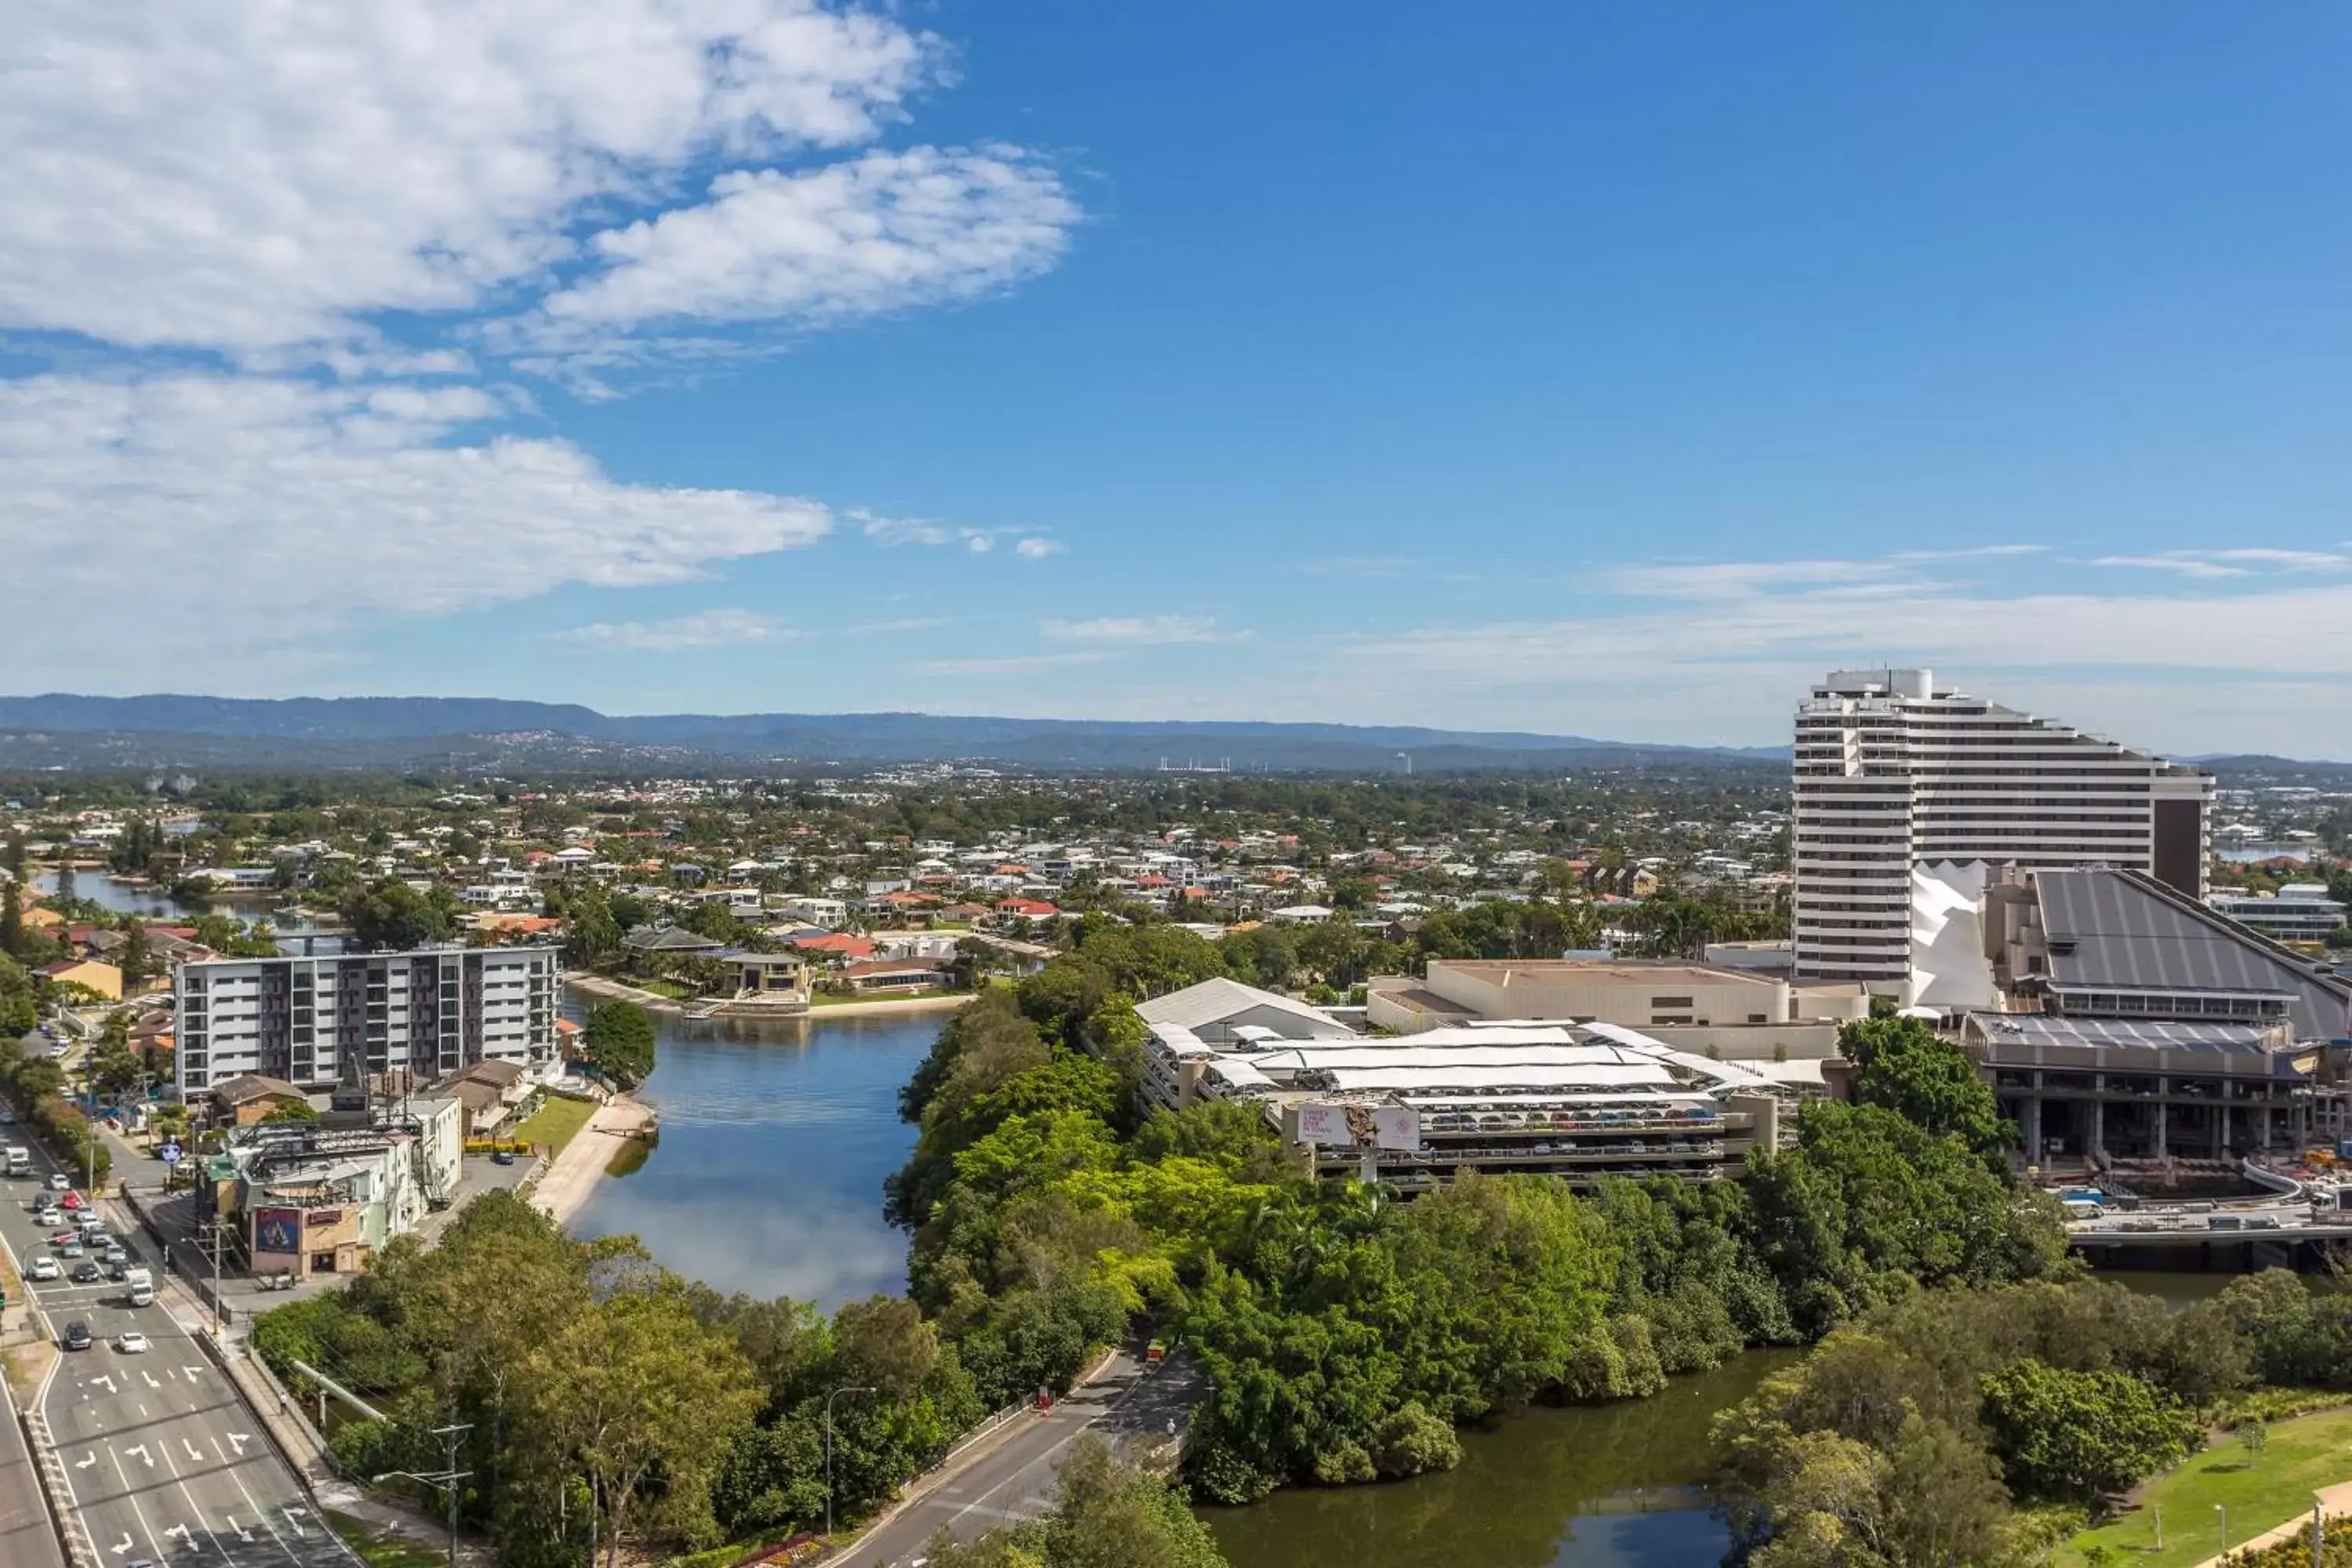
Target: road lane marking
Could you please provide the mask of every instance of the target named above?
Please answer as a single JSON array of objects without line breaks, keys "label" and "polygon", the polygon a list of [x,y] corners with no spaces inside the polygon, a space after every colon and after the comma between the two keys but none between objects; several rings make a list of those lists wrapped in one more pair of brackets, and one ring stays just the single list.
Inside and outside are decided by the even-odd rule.
[{"label": "road lane marking", "polygon": [[130,1551],[133,1543],[133,1537],[126,1531],[121,1542],[110,1547],[110,1552],[116,1555],[122,1555]]},{"label": "road lane marking", "polygon": [[142,1444],[126,1448],[121,1453],[139,1457],[152,1470],[155,1466],[155,1460],[150,1452],[146,1445]]},{"label": "road lane marking", "polygon": [[163,1384],[151,1373],[142,1368],[142,1375],[151,1388],[160,1389]]},{"label": "road lane marking", "polygon": [[299,1521],[299,1517],[308,1517],[308,1510],[292,1505],[281,1505],[281,1510],[287,1517],[289,1527],[294,1530],[298,1537],[307,1539],[309,1532],[305,1531]]},{"label": "road lane marking", "polygon": [[113,1458],[124,1492],[123,1500],[128,1503],[142,1531],[146,1532],[150,1546],[157,1559],[166,1555],[145,1518],[122,1462],[121,1454],[110,1447],[110,1457]]},{"label": "road lane marking", "polygon": [[[168,1468],[172,1470],[174,1483],[215,1548],[226,1562],[233,1563],[234,1559],[219,1541],[217,1534],[204,1523],[202,1507],[177,1471],[176,1464],[171,1464],[167,1446],[164,1458]],[[195,1545],[184,1524],[177,1528],[177,1531],[193,1551]],[[191,1444],[187,1444],[193,1458],[200,1463],[204,1456]]]},{"label": "road lane marking", "polygon": [[301,1558],[286,1542],[269,1521],[268,1512],[245,1485],[232,1467],[225,1472],[257,1514],[257,1521],[290,1560],[299,1563]]},{"label": "road lane marking", "polygon": [[255,1539],[250,1531],[238,1523],[236,1517],[233,1514],[225,1516],[226,1527],[236,1533],[243,1542],[251,1543]]},{"label": "road lane marking", "polygon": [[205,1369],[201,1366],[190,1365],[184,1365],[180,1370],[192,1383],[197,1381],[200,1373]]},{"label": "road lane marking", "polygon": [[202,1451],[190,1440],[184,1436],[183,1443],[191,1462],[202,1463],[204,1458]]},{"label": "road lane marking", "polygon": [[235,1449],[237,1458],[243,1459],[245,1445],[252,1441],[250,1435],[237,1432],[232,1432],[226,1435],[227,1440]]},{"label": "road lane marking", "polygon": [[97,1462],[97,1456],[94,1449],[88,1452],[83,1459],[76,1462],[75,1466],[76,1469],[84,1469],[93,1467]]}]

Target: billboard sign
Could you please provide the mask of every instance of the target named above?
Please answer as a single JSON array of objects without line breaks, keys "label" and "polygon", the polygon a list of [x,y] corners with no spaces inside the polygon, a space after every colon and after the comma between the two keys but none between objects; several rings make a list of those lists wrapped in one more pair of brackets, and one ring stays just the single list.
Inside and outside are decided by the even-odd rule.
[{"label": "billboard sign", "polygon": [[1372,1114],[1375,1146],[1383,1150],[1413,1152],[1423,1148],[1419,1115],[1417,1110],[1403,1106],[1382,1106],[1375,1109]]},{"label": "billboard sign", "polygon": [[300,1242],[302,1217],[300,1210],[283,1208],[266,1208],[255,1210],[255,1251],[294,1255],[301,1251]]},{"label": "billboard sign", "polygon": [[1354,1142],[1344,1107],[1333,1105],[1302,1104],[1297,1108],[1297,1138],[1301,1143],[1312,1145],[1345,1144]]}]

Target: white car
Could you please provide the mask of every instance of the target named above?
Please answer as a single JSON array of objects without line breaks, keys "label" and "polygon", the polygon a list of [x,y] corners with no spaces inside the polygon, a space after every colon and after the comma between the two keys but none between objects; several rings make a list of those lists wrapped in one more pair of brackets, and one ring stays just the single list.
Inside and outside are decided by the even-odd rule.
[{"label": "white car", "polygon": [[71,1184],[68,1175],[62,1172],[54,1172],[49,1177],[47,1184],[50,1190],[63,1192],[70,1189]]},{"label": "white car", "polygon": [[150,1342],[144,1334],[134,1330],[121,1334],[114,1344],[118,1352],[126,1354],[143,1353],[150,1349]]},{"label": "white car", "polygon": [[51,1281],[60,1278],[60,1267],[56,1258],[45,1256],[34,1258],[26,1267],[26,1277],[33,1281]]}]

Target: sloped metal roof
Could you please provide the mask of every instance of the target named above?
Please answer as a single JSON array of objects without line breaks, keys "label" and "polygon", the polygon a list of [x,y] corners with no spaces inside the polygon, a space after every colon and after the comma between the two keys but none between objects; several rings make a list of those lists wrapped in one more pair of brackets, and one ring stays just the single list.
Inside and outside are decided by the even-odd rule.
[{"label": "sloped metal roof", "polygon": [[2308,963],[2143,876],[2110,869],[2042,870],[2034,876],[2054,986],[2065,991],[2102,988],[2289,995],[2296,1033],[2303,1037],[2340,1037],[2352,1031],[2352,985],[2314,973]]}]

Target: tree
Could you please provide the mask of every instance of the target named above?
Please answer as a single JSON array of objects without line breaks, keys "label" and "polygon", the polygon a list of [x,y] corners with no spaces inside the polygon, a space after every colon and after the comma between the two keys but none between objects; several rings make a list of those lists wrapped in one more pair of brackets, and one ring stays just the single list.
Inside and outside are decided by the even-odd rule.
[{"label": "tree", "polygon": [[651,1017],[643,1007],[626,1001],[611,1001],[594,1005],[585,1021],[583,1054],[589,1064],[624,1093],[635,1089],[651,1074],[656,1064],[656,1035]]},{"label": "tree", "polygon": [[265,1122],[282,1123],[314,1122],[320,1120],[320,1113],[307,1100],[298,1100],[289,1101],[275,1108],[262,1119]]},{"label": "tree", "polygon": [[24,955],[26,945],[26,931],[23,921],[17,884],[12,881],[0,888],[0,953],[13,957]]},{"label": "tree", "polygon": [[406,949],[449,939],[455,927],[447,908],[397,879],[387,878],[366,889],[355,890],[341,901],[339,912],[351,928],[355,941],[363,947],[380,949]]},{"label": "tree", "polygon": [[754,1418],[765,1397],[748,1363],[729,1336],[697,1321],[682,1295],[673,1290],[625,1291],[580,1311],[533,1354],[524,1392],[535,1436],[576,1464],[591,1481],[595,1505],[607,1523],[604,1537],[607,1568],[618,1568],[624,1537],[643,1536],[657,1518],[667,1529],[689,1537],[709,1533],[709,1486],[730,1443]]},{"label": "tree", "polygon": [[1991,1449],[2003,1459],[2011,1485],[2028,1495],[2087,1501],[2126,1489],[2147,1475],[2186,1456],[2196,1447],[2200,1428],[2193,1411],[2129,1373],[2116,1372],[2070,1372],[2029,1357],[1980,1380],[1982,1414]]},{"label": "tree", "polygon": [[1980,1157],[2000,1168],[2016,1142],[2015,1127],[2000,1116],[1993,1093],[1968,1056],[1917,1018],[1892,1017],[1853,1021],[1840,1026],[1840,1052],[1861,1068],[1853,1089],[1855,1102],[1891,1109],[1930,1132],[1957,1137]]}]

